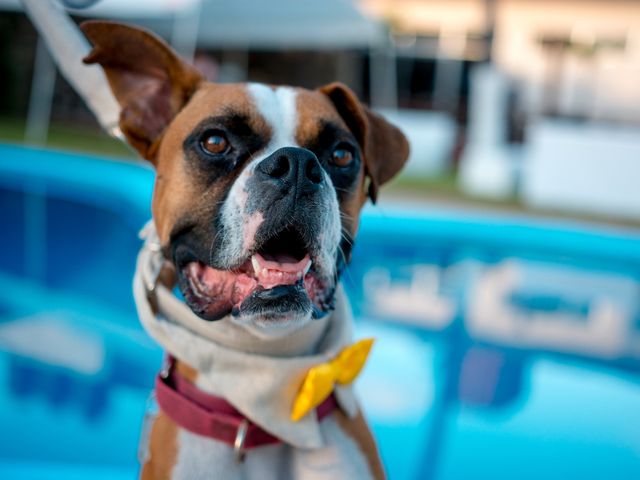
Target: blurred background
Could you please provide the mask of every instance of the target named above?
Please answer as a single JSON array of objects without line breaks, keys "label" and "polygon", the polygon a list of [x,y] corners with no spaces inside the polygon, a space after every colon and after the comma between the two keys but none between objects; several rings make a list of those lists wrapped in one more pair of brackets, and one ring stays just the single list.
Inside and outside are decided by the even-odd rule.
[{"label": "blurred background", "polygon": [[[383,191],[378,206],[366,208],[351,266],[343,278],[356,314],[358,335],[375,335],[378,341],[358,387],[391,479],[640,478],[640,0],[340,0],[68,0],[68,10],[76,23],[88,18],[118,19],[153,29],[212,81],[284,83],[312,88],[337,80],[346,83],[367,103],[401,127],[411,141],[412,151],[406,170]],[[137,324],[130,288],[140,229],[148,218],[153,174],[126,146],[104,133],[85,104],[60,73],[19,0],[0,1],[0,265],[0,478],[136,478],[136,448],[146,403],[162,354]]]}]

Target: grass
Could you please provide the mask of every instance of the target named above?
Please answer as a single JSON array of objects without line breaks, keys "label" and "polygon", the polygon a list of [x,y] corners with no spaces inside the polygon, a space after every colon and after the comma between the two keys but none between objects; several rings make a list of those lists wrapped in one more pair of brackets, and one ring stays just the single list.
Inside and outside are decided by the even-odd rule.
[{"label": "grass", "polygon": [[478,197],[467,194],[459,188],[455,174],[451,171],[440,175],[432,176],[399,175],[385,187],[385,191],[390,194],[396,196],[410,196],[418,198],[433,199],[464,204],[469,202],[498,208],[517,209],[524,208],[520,201],[516,196],[503,199],[495,199],[487,197]]},{"label": "grass", "polygon": [[[51,124],[45,143],[39,146],[55,149],[72,151],[107,156],[111,156],[127,158],[136,158],[135,152],[120,141],[111,137],[97,129],[75,125],[71,126],[60,124]],[[18,144],[25,144],[25,122],[21,120],[8,118],[0,118],[0,142]]]},{"label": "grass", "polygon": [[517,196],[500,199],[470,195],[459,188],[453,171],[439,176],[427,177],[401,175],[394,179],[383,191],[383,197],[399,199],[418,204],[441,203],[451,204],[465,209],[503,212],[518,214],[525,214],[533,217],[576,220],[603,225],[612,225],[636,229],[640,228],[640,220],[613,217],[595,214],[549,209],[533,208],[527,205]]}]

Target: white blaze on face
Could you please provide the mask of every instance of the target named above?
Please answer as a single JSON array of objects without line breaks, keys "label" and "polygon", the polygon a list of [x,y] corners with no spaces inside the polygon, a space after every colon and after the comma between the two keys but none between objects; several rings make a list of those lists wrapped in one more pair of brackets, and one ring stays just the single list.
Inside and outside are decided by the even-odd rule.
[{"label": "white blaze on face", "polygon": [[[252,157],[232,186],[221,210],[221,218],[224,228],[222,241],[225,251],[219,253],[219,258],[225,267],[229,268],[253,248],[256,233],[264,220],[262,212],[246,213],[246,207],[250,193],[246,189],[247,182],[252,176],[257,165],[267,157],[279,149],[285,147],[300,147],[295,138],[298,127],[297,90],[290,87],[273,87],[261,84],[248,84],[247,89],[256,109],[270,128],[271,138],[267,146]],[[330,187],[319,211],[324,213],[322,220],[322,233],[327,237],[326,247],[321,254],[321,262],[324,266],[324,273],[330,276],[334,272],[336,250],[339,243],[341,228],[339,208],[331,180],[328,174],[323,170],[324,179]]]},{"label": "white blaze on face", "polygon": [[227,246],[226,255],[220,257],[222,261],[226,259],[229,267],[248,250],[252,248],[255,235],[263,221],[262,213],[256,212],[250,215],[245,215],[245,209],[248,193],[245,189],[246,182],[251,176],[256,166],[265,158],[278,149],[287,146],[298,146],[295,140],[295,133],[297,124],[296,95],[295,89],[288,87],[280,87],[274,88],[261,84],[248,84],[247,88],[256,108],[268,124],[272,132],[272,137],[267,147],[253,157],[251,162],[247,164],[242,172],[231,188],[228,196],[222,208],[222,218],[225,225],[225,236],[223,244]]},{"label": "white blaze on face", "polygon": [[272,130],[273,135],[270,144],[264,151],[263,158],[280,148],[288,146],[298,146],[295,139],[296,128],[297,128],[296,90],[290,87],[280,87],[274,88],[261,84],[249,84],[247,88],[253,100],[258,111],[264,118]]}]

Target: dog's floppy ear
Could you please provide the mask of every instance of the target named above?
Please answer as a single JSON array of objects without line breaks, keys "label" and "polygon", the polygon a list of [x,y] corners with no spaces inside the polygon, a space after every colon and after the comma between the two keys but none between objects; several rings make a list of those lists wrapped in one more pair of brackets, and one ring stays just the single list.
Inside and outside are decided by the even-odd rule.
[{"label": "dog's floppy ear", "polygon": [[95,47],[83,61],[88,64],[99,63],[103,68],[114,95],[121,107],[119,127],[130,143],[146,159],[153,161],[158,144],[164,130],[174,117],[187,102],[203,79],[197,70],[180,59],[164,41],[148,31],[116,22],[96,21],[88,21],[81,24],[81,29]]},{"label": "dog's floppy ear", "polygon": [[364,156],[365,170],[370,180],[368,194],[374,204],[376,200],[378,188],[393,177],[404,166],[409,154],[409,144],[403,133],[396,127],[377,114],[373,112],[361,103],[351,89],[341,83],[335,82],[322,87],[319,90],[329,97],[338,112],[359,141]]}]

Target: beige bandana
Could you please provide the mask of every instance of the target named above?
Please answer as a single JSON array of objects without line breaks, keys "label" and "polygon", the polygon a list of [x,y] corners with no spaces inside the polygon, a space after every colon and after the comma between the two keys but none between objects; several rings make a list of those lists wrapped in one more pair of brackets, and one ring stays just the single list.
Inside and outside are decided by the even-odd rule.
[{"label": "beige bandana", "polygon": [[[145,329],[169,354],[198,370],[197,385],[208,393],[223,397],[250,420],[287,443],[299,448],[317,448],[325,446],[315,411],[294,422],[290,419],[292,404],[306,374],[311,367],[331,360],[352,341],[352,318],[349,305],[341,287],[336,290],[336,308],[327,320],[324,331],[313,324],[301,330],[316,329],[320,335],[308,355],[284,356],[279,351],[271,355],[250,353],[245,349],[240,350],[229,346],[228,337],[221,335],[219,331],[231,329],[229,317],[216,322],[207,322],[198,317],[164,285],[156,281],[157,274],[163,261],[154,227],[150,221],[143,232],[145,243],[138,256],[133,288],[138,314]],[[342,410],[350,417],[356,415],[358,408],[351,386],[336,386],[335,395]],[[155,284],[157,308],[151,308],[146,290]],[[282,342],[283,351],[297,341],[299,334]],[[261,341],[247,332],[249,343]],[[233,326],[237,338],[241,329]]]}]

